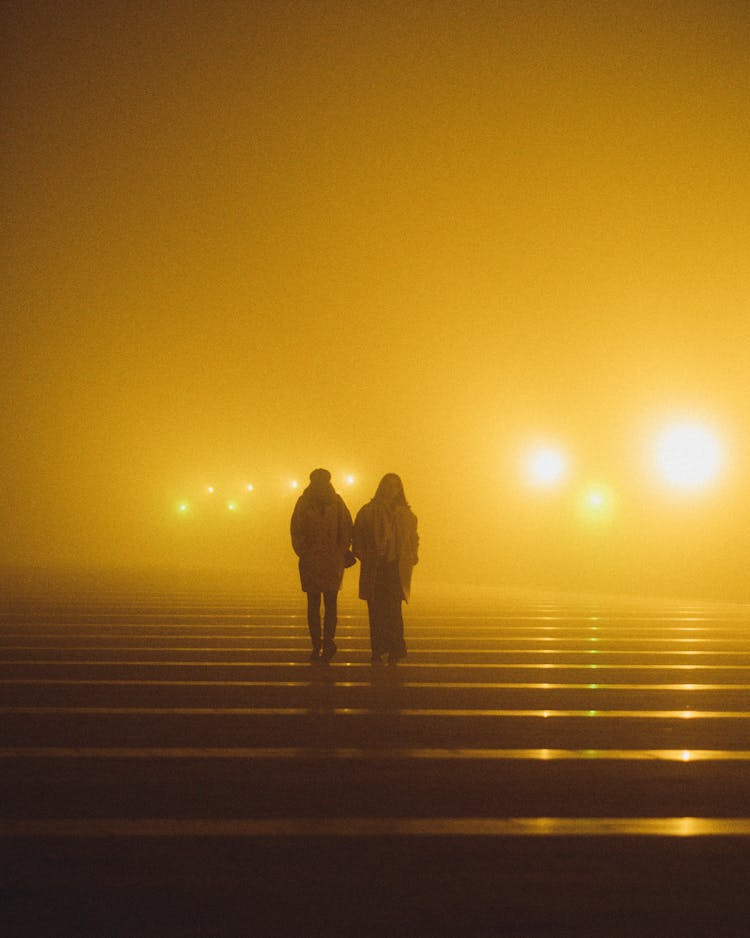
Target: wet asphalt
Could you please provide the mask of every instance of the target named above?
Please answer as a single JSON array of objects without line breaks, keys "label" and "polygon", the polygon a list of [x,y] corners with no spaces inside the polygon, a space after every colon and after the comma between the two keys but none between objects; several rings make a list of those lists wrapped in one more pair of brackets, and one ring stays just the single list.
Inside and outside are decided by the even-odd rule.
[{"label": "wet asphalt", "polygon": [[394,667],[372,667],[362,609],[345,607],[339,623],[337,656],[330,666],[309,662],[305,622],[294,601],[173,603],[153,598],[144,602],[8,608],[0,621],[0,777],[3,935],[29,935],[750,935],[750,611],[745,607],[691,604],[625,605],[563,601],[480,609],[407,608],[408,659]]}]

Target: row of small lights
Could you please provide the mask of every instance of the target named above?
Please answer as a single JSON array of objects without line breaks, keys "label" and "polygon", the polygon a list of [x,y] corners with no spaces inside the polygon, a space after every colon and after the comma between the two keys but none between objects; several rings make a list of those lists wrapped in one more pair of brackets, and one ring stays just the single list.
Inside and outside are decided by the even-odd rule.
[{"label": "row of small lights", "polygon": [[[298,480],[292,478],[286,485],[286,489],[291,492],[295,492],[299,490],[300,484]],[[189,501],[181,501],[178,506],[178,511],[183,514],[189,513],[191,507]],[[346,475],[342,480],[344,485],[348,487],[353,487],[356,483],[356,478],[352,475]],[[205,493],[209,496],[214,496],[218,494],[217,486],[210,484],[205,487]],[[237,500],[233,499],[226,503],[227,510],[231,512],[238,510],[239,505]],[[252,494],[256,490],[254,484],[249,483],[244,486],[242,491],[244,495]]]},{"label": "row of small lights", "polygon": [[[721,445],[713,433],[701,425],[686,422],[674,425],[663,432],[656,445],[655,462],[663,480],[673,488],[687,493],[710,484],[720,472],[722,459]],[[541,445],[528,450],[522,461],[525,481],[535,489],[550,490],[560,486],[568,474],[568,461],[564,448],[556,445]],[[611,491],[607,485],[596,485],[585,488],[580,496],[580,505],[585,510],[601,516],[606,514],[612,503]],[[350,488],[356,484],[355,476],[347,473],[338,480],[345,487]],[[293,493],[299,490],[300,484],[295,478],[286,483],[287,490]],[[179,511],[185,515],[190,511],[190,503],[184,501],[179,504]],[[239,508],[237,500],[230,500],[226,506],[231,513]],[[205,490],[210,497],[217,494],[217,487],[211,483]],[[252,494],[256,487],[249,482],[244,488],[244,494]]]}]

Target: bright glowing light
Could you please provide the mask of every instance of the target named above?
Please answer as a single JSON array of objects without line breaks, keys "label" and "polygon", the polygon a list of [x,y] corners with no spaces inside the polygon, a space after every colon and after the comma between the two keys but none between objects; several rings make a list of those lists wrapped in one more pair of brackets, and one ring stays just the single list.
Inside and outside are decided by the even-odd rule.
[{"label": "bright glowing light", "polygon": [[207,488],[207,492],[212,495],[215,491],[215,487],[213,485],[209,485]]},{"label": "bright glowing light", "polygon": [[657,446],[657,465],[664,479],[673,486],[684,489],[698,488],[711,482],[719,471],[721,462],[721,450],[718,440],[711,431],[699,425],[690,423],[681,423],[668,428],[660,437]]},{"label": "bright glowing light", "polygon": [[178,507],[178,509],[181,513],[185,513],[189,510],[189,506],[185,503],[181,503]]},{"label": "bright glowing light", "polygon": [[298,489],[299,485],[298,481],[296,480],[291,480],[289,483],[289,487],[293,490],[294,490]]},{"label": "bright glowing light", "polygon": [[235,511],[237,507],[236,503],[234,502],[229,502],[227,505],[228,510],[231,511]]},{"label": "bright glowing light", "polygon": [[585,498],[586,505],[591,509],[595,511],[601,510],[606,505],[606,495],[599,489],[591,489],[586,493]]},{"label": "bright glowing light", "polygon": [[566,460],[562,452],[551,447],[539,447],[530,452],[526,461],[526,471],[528,480],[535,486],[548,486],[553,485],[562,480],[566,471]]},{"label": "bright glowing light", "polygon": [[352,475],[346,475],[344,478],[344,483],[348,486],[353,486],[355,483],[355,477]]},{"label": "bright glowing light", "polygon": [[591,484],[582,491],[579,498],[579,506],[582,513],[590,519],[602,521],[609,518],[612,512],[613,504],[613,498],[611,492],[607,486],[600,484]]},{"label": "bright glowing light", "polygon": [[254,487],[252,484],[248,484],[245,489],[249,492],[253,492],[254,491]]}]

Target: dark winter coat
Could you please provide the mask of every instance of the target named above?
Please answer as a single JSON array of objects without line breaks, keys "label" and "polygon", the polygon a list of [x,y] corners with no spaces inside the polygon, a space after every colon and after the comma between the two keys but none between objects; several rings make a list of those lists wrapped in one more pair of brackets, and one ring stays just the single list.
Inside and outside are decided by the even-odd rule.
[{"label": "dark winter coat", "polygon": [[[353,534],[353,552],[360,561],[359,598],[370,601],[374,598],[376,570],[380,557],[376,541],[375,523],[376,519],[377,505],[374,499],[362,507],[356,517]],[[397,506],[393,512],[394,542],[394,558],[397,562],[402,595],[403,600],[409,600],[413,568],[418,562],[419,537],[417,531],[417,518],[407,506]]]},{"label": "dark winter coat", "polygon": [[308,488],[298,499],[292,515],[290,528],[293,549],[299,558],[299,569],[302,591],[307,592],[333,592],[340,589],[343,577],[345,555],[351,543],[352,518],[343,500],[332,488],[322,496]]}]

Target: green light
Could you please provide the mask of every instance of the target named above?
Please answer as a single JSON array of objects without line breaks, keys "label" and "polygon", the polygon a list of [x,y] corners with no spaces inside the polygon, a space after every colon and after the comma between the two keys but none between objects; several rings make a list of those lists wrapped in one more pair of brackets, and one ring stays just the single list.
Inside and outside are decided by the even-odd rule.
[{"label": "green light", "polygon": [[614,501],[612,492],[608,485],[601,484],[589,484],[579,492],[578,502],[579,510],[582,516],[590,522],[601,522],[610,518],[613,511]]}]

